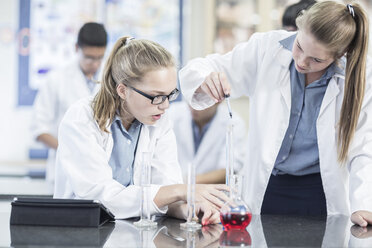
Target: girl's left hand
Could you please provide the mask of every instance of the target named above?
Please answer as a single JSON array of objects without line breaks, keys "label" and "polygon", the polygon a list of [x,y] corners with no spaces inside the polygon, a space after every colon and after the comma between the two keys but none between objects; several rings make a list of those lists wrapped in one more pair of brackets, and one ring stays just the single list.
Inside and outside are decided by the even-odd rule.
[{"label": "girl's left hand", "polygon": [[204,225],[215,224],[220,223],[220,214],[218,209],[216,209],[216,207],[211,204],[207,203],[196,203],[195,206],[195,211],[197,216],[200,217],[201,217],[201,223],[204,227]]},{"label": "girl's left hand", "polygon": [[353,223],[358,225],[362,227],[366,227],[368,224],[372,225],[372,212],[363,210],[362,210],[354,212],[351,216],[351,220]]}]

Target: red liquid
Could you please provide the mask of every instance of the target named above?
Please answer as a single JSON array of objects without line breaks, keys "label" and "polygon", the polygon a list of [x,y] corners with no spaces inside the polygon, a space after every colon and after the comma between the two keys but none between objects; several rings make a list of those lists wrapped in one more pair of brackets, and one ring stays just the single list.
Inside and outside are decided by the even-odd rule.
[{"label": "red liquid", "polygon": [[220,218],[225,230],[238,229],[245,229],[251,221],[252,217],[252,214],[250,213],[242,214],[238,213],[234,213],[222,214],[221,212],[220,217]]},{"label": "red liquid", "polygon": [[250,234],[245,230],[231,230],[227,231],[224,231],[220,236],[219,242],[220,246],[228,247],[231,246],[237,247],[242,246],[250,246],[251,244],[252,243]]}]

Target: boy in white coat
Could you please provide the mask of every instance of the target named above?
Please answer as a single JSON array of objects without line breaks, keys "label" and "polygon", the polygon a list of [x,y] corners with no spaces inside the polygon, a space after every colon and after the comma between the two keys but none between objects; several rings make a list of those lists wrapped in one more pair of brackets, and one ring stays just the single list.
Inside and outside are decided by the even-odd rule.
[{"label": "boy in white coat", "polygon": [[97,93],[99,86],[96,82],[97,73],[105,53],[107,42],[107,33],[103,25],[98,23],[85,23],[79,31],[77,42],[75,46],[78,58],[63,68],[58,68],[50,73],[46,82],[39,89],[34,105],[33,120],[31,128],[33,135],[37,141],[41,142],[49,148],[46,172],[46,179],[52,183],[54,182],[55,162],[55,153],[58,146],[58,127],[65,113],[70,105],[80,99]]}]

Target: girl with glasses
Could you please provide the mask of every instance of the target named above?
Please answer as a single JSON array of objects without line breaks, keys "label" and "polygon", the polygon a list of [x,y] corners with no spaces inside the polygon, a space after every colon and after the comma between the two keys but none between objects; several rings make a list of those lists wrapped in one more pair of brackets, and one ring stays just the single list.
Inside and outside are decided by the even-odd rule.
[{"label": "girl with glasses", "polygon": [[[69,109],[62,121],[59,130],[59,137],[60,141],[57,156],[56,176],[54,197],[59,198],[99,199],[107,208],[111,210],[117,219],[139,216],[141,196],[139,182],[142,155],[145,151],[151,153],[152,180],[151,191],[151,214],[167,214],[180,218],[186,218],[187,213],[186,204],[186,185],[182,184],[182,177],[177,157],[176,142],[172,127],[165,113],[169,106],[169,102],[175,100],[179,93],[177,89],[177,77],[174,59],[169,52],[155,42],[124,37],[117,41],[105,65],[101,88],[97,95],[93,98],[82,99]],[[225,185],[196,185],[197,212],[204,213],[202,224],[218,222],[218,209],[227,198],[221,190],[229,190]]]}]

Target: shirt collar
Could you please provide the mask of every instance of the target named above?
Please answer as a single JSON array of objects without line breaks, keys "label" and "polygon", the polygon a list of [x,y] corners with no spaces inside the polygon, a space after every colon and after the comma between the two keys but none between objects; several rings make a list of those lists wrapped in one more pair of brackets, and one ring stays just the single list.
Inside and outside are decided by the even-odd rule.
[{"label": "shirt collar", "polygon": [[129,133],[130,130],[136,128],[142,124],[137,120],[135,119],[132,124],[130,128],[131,129],[127,131],[124,126],[123,127],[122,121],[119,115],[117,113],[114,118],[114,119],[113,123],[117,123],[115,124],[118,125],[123,132],[128,133]]},{"label": "shirt collar", "polygon": [[290,51],[292,51],[293,45],[296,38],[297,33],[295,33],[295,34],[288,37],[284,39],[279,41],[280,44],[285,48]]}]

